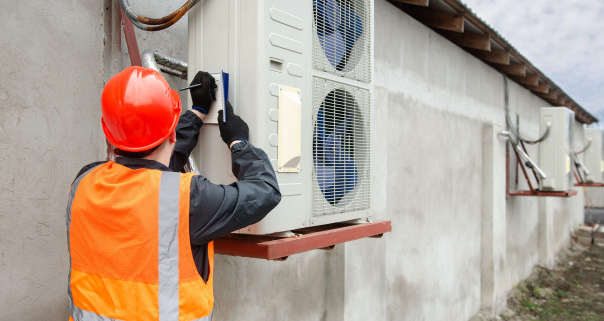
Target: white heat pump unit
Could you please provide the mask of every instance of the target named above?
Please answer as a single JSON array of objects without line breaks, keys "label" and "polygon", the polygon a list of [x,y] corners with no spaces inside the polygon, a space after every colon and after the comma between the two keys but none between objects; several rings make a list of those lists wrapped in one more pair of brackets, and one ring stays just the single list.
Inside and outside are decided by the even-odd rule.
[{"label": "white heat pump unit", "polygon": [[584,131],[584,136],[585,138],[584,143],[589,145],[584,154],[584,165],[588,173],[585,178],[587,183],[602,183],[603,179],[602,175],[604,171],[604,162],[602,159],[602,130],[595,128],[586,128]]},{"label": "white heat pump unit", "polygon": [[[283,197],[281,203],[263,221],[238,232],[256,234],[266,234],[337,222],[365,219],[370,216],[370,136],[372,131],[371,118],[373,107],[373,0],[204,0],[189,13],[189,81],[198,69],[218,73],[223,70],[229,74],[228,97],[238,114],[250,125],[250,142],[266,151],[276,172]],[[200,142],[193,156],[202,173],[215,183],[229,183],[235,180],[231,172],[229,151],[221,140],[214,120],[205,121],[200,138]]]},{"label": "white heat pump unit", "polygon": [[573,142],[574,112],[567,108],[563,107],[545,107],[541,109],[540,132],[545,132],[549,123],[550,131],[548,136],[544,141],[540,143],[540,158],[539,167],[543,170],[547,177],[540,180],[540,190],[565,191],[569,190],[572,185],[572,165],[570,152],[572,151]]}]

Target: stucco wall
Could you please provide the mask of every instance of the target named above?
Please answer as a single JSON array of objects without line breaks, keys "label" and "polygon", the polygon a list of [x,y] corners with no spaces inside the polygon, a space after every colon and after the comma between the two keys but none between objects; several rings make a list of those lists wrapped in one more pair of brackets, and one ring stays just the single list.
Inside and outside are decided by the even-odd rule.
[{"label": "stucco wall", "polygon": [[587,195],[589,203],[587,204],[591,207],[600,208],[604,208],[604,188],[600,187],[586,187]]},{"label": "stucco wall", "polygon": [[2,29],[0,59],[2,63],[0,82],[0,245],[0,320],[58,320],[66,317],[67,256],[65,218],[65,202],[69,186],[82,165],[101,158],[104,140],[99,121],[100,115],[98,104],[103,83],[103,27],[104,11],[102,1],[42,2],[11,2],[3,1],[0,23]]},{"label": "stucco wall", "polygon": [[[505,155],[505,144],[498,138],[481,145],[475,135],[487,136],[490,126],[505,128],[504,81],[502,75],[384,1],[376,1],[376,74],[376,87],[388,92],[388,125],[390,136],[398,137],[389,142],[388,218],[392,220],[394,233],[387,243],[387,285],[388,291],[386,313],[390,320],[409,319],[468,319],[482,300],[483,306],[492,308],[495,313],[505,307],[505,294],[516,284],[529,275],[536,263],[551,264],[557,251],[568,243],[571,232],[581,220],[583,199],[581,193],[573,198],[546,198],[541,201],[534,197],[506,197],[504,202],[500,192],[505,192],[505,160],[497,158],[482,164],[481,154]],[[519,118],[521,134],[528,138],[539,138],[539,107],[548,106],[546,102],[512,81],[508,81],[509,110],[514,123]],[[480,202],[482,194],[482,204],[502,204],[504,214],[484,211],[481,218],[479,208],[462,205],[463,200]],[[510,179],[510,189],[524,190],[529,188],[522,176],[516,181],[513,172]],[[476,178],[464,170],[471,169],[480,172],[482,166],[483,173],[490,173],[493,177]],[[538,162],[538,146],[528,146],[528,153]],[[479,242],[483,241],[482,252],[467,242]],[[450,245],[456,245],[451,258],[445,255]],[[443,267],[433,265],[446,265],[446,277],[437,272]],[[447,160],[432,164],[431,159],[440,157]],[[480,281],[490,283],[490,287],[480,288]],[[465,287],[449,288],[456,282],[462,283]],[[403,191],[397,187],[401,185],[411,187]],[[462,275],[455,275],[456,270],[467,271]],[[438,207],[442,199],[447,206]],[[548,217],[547,225],[540,221]],[[423,271],[416,275],[409,271]],[[582,132],[581,125],[575,131]],[[465,124],[455,128],[456,123]],[[487,129],[479,130],[483,124]]]},{"label": "stucco wall", "polygon": [[[505,143],[496,133],[505,127],[504,82],[502,75],[383,0],[375,0],[375,79],[372,186],[374,219],[392,219],[393,231],[380,239],[360,240],[336,247],[334,251],[315,251],[290,257],[285,263],[217,255],[215,268],[216,318],[223,320],[467,320],[483,306],[497,311],[505,305],[505,294],[538,264],[550,264],[557,251],[568,243],[570,233],[582,220],[583,194],[568,199],[505,197]],[[3,43],[0,94],[0,159],[0,320],[34,319],[65,320],[67,315],[66,282],[68,266],[65,227],[65,201],[69,185],[82,165],[105,158],[104,138],[100,126],[99,98],[105,80],[130,63],[115,7],[101,2],[56,2],[52,4],[5,3],[0,21],[5,31],[0,37]],[[136,30],[140,50],[153,49],[186,61],[187,17],[166,31],[152,33]],[[519,114],[521,134],[538,138],[539,108],[548,104],[510,80],[508,102],[514,118]],[[143,6],[144,0],[129,1],[142,14],[157,17],[180,6],[180,1],[155,2]],[[165,76],[174,88],[186,82],[171,76]],[[538,147],[529,146],[529,153],[538,159]],[[515,189],[527,189],[522,177]]]}]

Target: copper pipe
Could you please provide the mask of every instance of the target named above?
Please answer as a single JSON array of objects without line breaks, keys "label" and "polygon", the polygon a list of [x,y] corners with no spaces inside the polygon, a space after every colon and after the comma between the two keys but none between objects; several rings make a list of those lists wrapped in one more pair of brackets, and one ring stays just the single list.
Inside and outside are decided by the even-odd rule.
[{"label": "copper pipe", "polygon": [[162,30],[169,27],[175,23],[190,9],[200,0],[189,0],[178,9],[168,15],[161,18],[150,18],[138,15],[133,11],[128,2],[128,0],[118,0],[118,2],[129,19],[137,28],[148,31],[155,31]]}]

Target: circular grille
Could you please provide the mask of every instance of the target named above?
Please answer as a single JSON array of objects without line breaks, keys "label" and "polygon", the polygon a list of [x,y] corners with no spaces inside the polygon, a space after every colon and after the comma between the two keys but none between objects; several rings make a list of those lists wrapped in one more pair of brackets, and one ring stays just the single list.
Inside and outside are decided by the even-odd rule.
[{"label": "circular grille", "polygon": [[368,20],[369,17],[365,2],[357,0],[315,0],[313,3],[313,8],[315,24],[314,25],[316,35],[321,48],[325,57],[331,66],[340,72],[347,73],[353,71],[359,62],[363,59],[368,59],[364,53],[367,49],[366,43],[369,25]]},{"label": "circular grille", "polygon": [[355,191],[366,174],[365,172],[368,162],[366,134],[363,122],[362,112],[357,103],[353,94],[343,89],[333,89],[326,95],[316,113],[313,140],[313,159],[316,181],[321,192],[326,201],[335,206],[345,206],[354,200]]}]

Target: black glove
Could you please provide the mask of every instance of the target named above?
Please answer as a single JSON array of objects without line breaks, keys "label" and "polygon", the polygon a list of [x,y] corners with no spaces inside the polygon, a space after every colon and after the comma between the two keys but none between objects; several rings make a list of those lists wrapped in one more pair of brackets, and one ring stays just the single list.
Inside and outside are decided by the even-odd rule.
[{"label": "black glove", "polygon": [[212,101],[216,99],[216,90],[217,86],[213,77],[208,72],[199,71],[193,79],[190,85],[198,84],[200,83],[203,85],[193,88],[191,88],[190,92],[193,104],[192,108],[200,112],[205,115],[207,114],[211,105]]},{"label": "black glove", "polygon": [[249,141],[249,128],[245,121],[238,116],[234,114],[233,108],[229,101],[225,101],[226,119],[226,124],[223,120],[223,110],[218,111],[218,123],[221,137],[228,147],[233,141],[240,140]]}]

